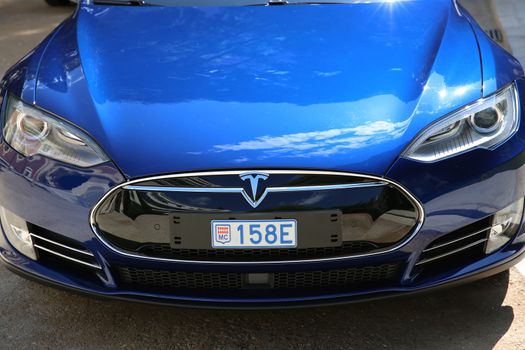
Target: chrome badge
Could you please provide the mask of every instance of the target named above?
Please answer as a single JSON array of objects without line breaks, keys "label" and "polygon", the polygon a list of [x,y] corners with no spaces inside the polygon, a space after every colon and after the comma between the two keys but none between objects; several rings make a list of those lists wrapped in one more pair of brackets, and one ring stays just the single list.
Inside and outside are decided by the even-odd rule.
[{"label": "chrome badge", "polygon": [[243,189],[242,193],[243,197],[247,200],[250,205],[255,208],[260,204],[267,193],[266,189],[258,199],[258,194],[259,184],[261,180],[265,181],[271,176],[267,173],[261,172],[246,172],[248,173],[243,173],[239,175],[242,181],[246,181],[249,180],[252,194],[251,198]]}]

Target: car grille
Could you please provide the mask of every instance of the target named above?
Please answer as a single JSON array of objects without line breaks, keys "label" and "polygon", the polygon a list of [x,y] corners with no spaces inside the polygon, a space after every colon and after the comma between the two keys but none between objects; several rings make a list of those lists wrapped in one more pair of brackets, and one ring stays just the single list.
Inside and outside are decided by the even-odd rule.
[{"label": "car grille", "polygon": [[[400,277],[402,264],[394,263],[373,266],[317,271],[287,272],[277,272],[269,274],[271,281],[268,285],[259,287],[263,289],[286,289],[309,288],[336,287],[351,285],[364,285],[379,282],[385,283],[397,281]],[[235,290],[251,287],[247,281],[247,273],[239,273],[197,272],[187,272],[147,269],[132,267],[120,267],[118,271],[122,284],[179,289]]]},{"label": "car grille", "polygon": [[382,281],[395,280],[399,275],[399,265],[393,264],[387,264],[378,266],[355,268],[321,271],[297,272],[291,273],[279,273],[275,274],[275,288],[290,288],[326,287],[335,286],[343,286],[347,285],[368,283]]},{"label": "car grille", "polygon": [[485,245],[488,239],[491,227],[492,218],[490,217],[472,224],[439,238],[431,243],[422,253],[414,269],[414,273],[419,279],[423,279],[429,276],[452,270],[458,268],[471,264],[481,259],[485,256]]},{"label": "car grille", "polygon": [[155,270],[127,267],[121,267],[120,274],[123,282],[147,286],[164,287],[191,289],[239,289],[243,286],[241,274],[233,273],[201,273],[177,272],[162,270]]},{"label": "car grille", "polygon": [[[255,207],[245,199],[249,184],[241,179],[242,171],[236,171],[170,175],[134,181],[114,188],[96,205],[91,214],[92,227],[96,235],[108,246],[123,253],[140,257],[223,263],[234,262],[288,261],[332,259],[385,252],[396,249],[411,238],[420,227],[424,216],[421,206],[406,190],[383,178],[374,178],[365,175],[294,170],[286,171],[268,171],[269,177],[264,182],[266,192],[258,194],[262,201]],[[239,221],[292,219],[297,222],[298,246],[292,249],[212,249],[210,233],[211,222],[219,220]]]},{"label": "car grille", "polygon": [[146,245],[136,250],[145,256],[170,259],[222,261],[256,261],[279,260],[318,259],[326,257],[342,255],[354,255],[371,251],[379,247],[371,242],[344,242],[341,246],[331,247],[296,249],[233,249],[229,250],[223,249],[174,249],[168,244],[156,244]]}]

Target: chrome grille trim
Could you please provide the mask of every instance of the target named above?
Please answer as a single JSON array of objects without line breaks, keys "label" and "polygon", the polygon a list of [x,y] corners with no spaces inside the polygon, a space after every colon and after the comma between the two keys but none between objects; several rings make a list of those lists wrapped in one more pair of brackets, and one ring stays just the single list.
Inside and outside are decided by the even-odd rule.
[{"label": "chrome grille trim", "polygon": [[47,248],[37,244],[34,245],[35,249],[36,248],[44,251],[57,256],[64,259],[80,264],[96,269],[102,269],[101,265],[95,264],[94,264],[82,261],[78,259],[73,258]]},{"label": "chrome grille trim", "polygon": [[88,251],[78,249],[59,243],[49,239],[33,233],[30,233],[31,236],[41,240],[45,241],[54,245],[59,246],[66,249],[82,254],[92,257],[95,255]]},{"label": "chrome grille trim", "polygon": [[444,258],[448,256],[456,254],[460,252],[476,246],[480,244],[484,243],[488,241],[488,238],[484,238],[477,241],[449,252],[430,258],[419,261],[415,266],[419,266],[430,262]]},{"label": "chrome grille trim", "polygon": [[475,236],[485,232],[491,229],[492,229],[492,227],[488,227],[471,234],[470,234],[466,236],[455,239],[451,241],[440,244],[436,246],[433,246],[424,250],[423,249],[423,253],[429,252],[454,244]]},{"label": "chrome grille trim", "polygon": [[[140,186],[128,185],[123,187],[123,189],[139,191],[164,192],[179,192],[202,193],[241,193],[245,190],[242,188],[200,188],[184,187]],[[269,193],[274,192],[293,192],[318,191],[359,188],[378,187],[389,185],[384,181],[379,182],[375,182],[351,184],[316,186],[281,187],[272,187],[265,190]]]},{"label": "chrome grille trim", "polygon": [[382,187],[389,184],[383,181],[381,182],[374,182],[350,184],[335,185],[315,186],[280,187],[274,187],[266,188],[262,195],[256,202],[252,202],[249,196],[243,188],[201,188],[161,186],[134,186],[132,185],[122,187],[127,190],[158,192],[176,192],[199,193],[237,193],[242,195],[254,208],[265,199],[268,194],[273,193],[298,192],[311,191],[321,191],[347,189],[361,188]]},{"label": "chrome grille trim", "polygon": [[[115,247],[108,242],[97,232],[95,216],[97,211],[107,198],[115,192],[121,189],[127,189],[142,188],[147,186],[134,186],[134,184],[150,181],[179,178],[207,176],[239,175],[248,171],[246,169],[235,171],[220,171],[185,173],[141,178],[128,181],[117,186],[108,191],[97,203],[90,212],[90,224],[93,232],[102,244],[112,251],[120,255],[143,260],[197,264],[244,265],[251,265],[255,264],[260,265],[313,263],[327,261],[337,261],[353,259],[386,254],[400,249],[410,242],[417,234],[420,230],[425,220],[425,213],[422,205],[410,192],[394,181],[382,177],[356,173],[329,171],[301,170],[257,170],[268,174],[299,175],[315,175],[355,177],[364,179],[373,180],[373,182],[362,184],[348,184],[351,185],[364,185],[373,183],[377,186],[391,185],[405,195],[415,208],[418,214],[417,225],[415,226],[411,235],[399,244],[387,250],[372,253],[348,256],[327,258],[286,261],[258,261],[254,262],[218,261],[206,261],[173,259],[150,257],[123,251]],[[286,188],[288,192],[306,187],[305,186],[293,187]],[[333,186],[314,186],[317,187],[322,187],[326,190]],[[185,188],[185,192],[192,192],[190,188]]]}]

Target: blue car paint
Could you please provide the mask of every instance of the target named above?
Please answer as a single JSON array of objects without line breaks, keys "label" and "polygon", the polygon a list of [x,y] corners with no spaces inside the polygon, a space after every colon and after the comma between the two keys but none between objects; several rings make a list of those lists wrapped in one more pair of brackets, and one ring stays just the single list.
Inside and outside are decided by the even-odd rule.
[{"label": "blue car paint", "polygon": [[[428,3],[413,1],[397,6],[381,3],[353,5],[199,8],[160,7],[142,8],[101,6],[81,8],[65,25],[50,44],[42,59],[36,92],[36,104],[66,118],[89,132],[129,178],[194,169],[257,168],[263,167],[324,168],[383,174],[417,133],[433,120],[481,96],[480,63],[477,44],[469,23],[461,18],[449,1],[434,1],[430,12]],[[135,27],[132,32],[115,29]],[[159,127],[171,131],[159,133]]]},{"label": "blue car paint", "polygon": [[517,77],[521,77],[524,75],[522,66],[518,60],[504,50],[487,36],[479,25],[466,11],[465,15],[471,24],[475,33],[478,42],[481,58],[482,56],[483,97],[489,96],[505,86],[508,82],[513,80]]},{"label": "blue car paint", "polygon": [[[174,300],[226,302],[267,302],[313,300],[413,291],[446,283],[503,264],[525,250],[524,229],[510,245],[474,264],[414,285],[409,274],[421,251],[434,239],[485,217],[524,196],[525,132],[524,123],[517,134],[494,151],[477,150],[430,165],[399,158],[399,154],[420,130],[437,119],[517,79],[521,101],[525,100],[524,72],[515,59],[490,41],[468,17],[460,17],[449,1],[412,1],[393,6],[384,4],[336,5],[245,8],[149,8],[92,6],[85,4],[40,46],[6,75],[6,91],[68,120],[89,132],[115,161],[84,170],[42,157],[22,157],[3,141],[0,147],[0,198],[10,198],[1,205],[24,216],[26,220],[82,242],[97,255],[104,268],[97,280],[54,271],[18,254],[0,234],[0,256],[9,263],[35,275],[75,288],[104,295],[166,298]],[[425,208],[426,220],[418,236],[398,251],[360,259],[360,263],[406,260],[408,265],[401,285],[396,288],[352,291],[342,289],[338,294],[245,300],[198,297],[189,295],[165,295],[120,289],[112,278],[110,266],[122,264],[151,268],[175,268],[190,271],[265,271],[270,267],[264,264],[250,266],[155,262],[122,256],[106,248],[92,233],[88,219],[90,211],[106,191],[127,179],[155,174],[231,168],[284,168],[335,169],[383,175],[401,184],[419,199]],[[290,263],[270,266],[274,271],[295,271],[353,266],[355,258],[337,261]],[[260,57],[281,34],[292,43],[279,52]],[[233,32],[222,19],[233,15],[260,25],[247,26],[243,20]],[[175,42],[196,39],[191,36],[198,35],[200,46],[182,45],[182,57],[171,56],[178,52]],[[369,141],[343,150],[344,139],[370,136]],[[212,76],[198,78],[201,71],[210,68],[229,73],[220,79]],[[323,21],[326,15],[333,27],[313,30],[307,23]],[[312,61],[306,53],[329,51],[324,60]],[[225,52],[212,34],[220,29],[225,37]],[[201,24],[206,20],[209,26],[176,31],[189,23]],[[203,46],[216,54],[207,67]],[[162,18],[171,23],[174,31],[164,32]],[[486,65],[481,68],[477,40]],[[332,48],[347,45],[350,54]],[[340,14],[345,14],[357,20],[344,22]],[[372,125],[379,127],[364,132],[358,128]],[[384,34],[374,38],[366,29]],[[218,84],[229,88],[228,93],[217,88]],[[333,140],[329,147],[317,142]],[[269,21],[269,10],[278,20]],[[221,142],[230,149],[216,149]],[[129,31],[121,28],[136,28],[132,36]],[[375,62],[363,66],[363,59]],[[393,11],[411,14],[403,17]]]}]

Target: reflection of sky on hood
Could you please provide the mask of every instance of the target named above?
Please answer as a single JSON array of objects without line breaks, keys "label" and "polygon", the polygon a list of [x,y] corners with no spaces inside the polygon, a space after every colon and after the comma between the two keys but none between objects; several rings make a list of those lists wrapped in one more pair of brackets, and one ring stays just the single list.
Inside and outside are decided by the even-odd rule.
[{"label": "reflection of sky on hood", "polygon": [[314,156],[330,155],[346,149],[357,149],[367,147],[371,145],[398,138],[402,135],[408,124],[408,120],[397,123],[393,123],[389,121],[381,121],[369,123],[355,127],[290,134],[278,136],[264,136],[234,144],[223,144],[214,146],[215,151],[221,152],[228,151],[247,151],[268,150],[275,156],[299,156],[303,157]]},{"label": "reflection of sky on hood", "polygon": [[[239,141],[214,145],[212,152],[229,152],[261,151],[264,155],[258,159],[269,157],[308,157],[327,156],[352,150],[357,150],[380,144],[386,144],[400,138],[405,134],[415,116],[423,114],[432,114],[437,111],[452,110],[456,101],[466,95],[470,95],[480,88],[477,84],[473,84],[454,86],[447,86],[445,79],[439,74],[433,74],[424,89],[426,94],[423,99],[409,103],[405,103],[394,96],[388,95],[382,95],[347,103],[337,104],[336,111],[345,111],[346,120],[340,120],[340,124],[347,126],[340,128],[330,128],[277,135],[265,135]],[[245,156],[236,160],[240,163],[251,160]]]},{"label": "reflection of sky on hood", "polygon": [[[119,140],[128,135],[150,134],[156,136],[147,143],[153,149],[162,149],[176,140],[176,145],[167,154],[192,157],[228,158],[233,164],[247,164],[254,161],[295,158],[312,159],[319,157],[326,159],[335,154],[355,162],[365,162],[384,152],[393,152],[398,155],[405,143],[406,132],[413,120],[413,113],[417,109],[418,101],[405,102],[393,95],[378,95],[373,97],[342,103],[315,104],[304,106],[287,103],[244,103],[213,101],[194,101],[190,103],[166,104],[130,104],[106,103],[104,110],[111,118],[104,119],[105,129],[114,132],[112,139]],[[159,132],[159,125],[170,128],[169,132]],[[131,115],[143,117],[129,119]]]},{"label": "reflection of sky on hood", "polygon": [[[91,134],[127,176],[134,177],[194,169],[291,167],[345,169],[373,173],[384,173],[415,135],[438,118],[480,97],[481,92],[479,51],[470,24],[456,16],[451,1],[440,1],[432,5],[422,1],[408,1],[393,7],[401,11],[393,17],[388,4],[384,4],[209,8],[205,9],[145,7],[139,11],[130,6],[96,6],[96,11],[79,10],[77,22],[69,21],[49,44],[41,61],[36,94],[38,105],[68,119]],[[118,28],[135,28],[132,41],[129,33]]]},{"label": "reflection of sky on hood", "polygon": [[[305,113],[303,117],[304,123],[294,123],[294,129],[299,131],[274,135],[269,133],[256,136],[252,138],[242,139],[237,142],[221,143],[214,145],[210,152],[230,152],[262,151],[264,157],[305,157],[326,156],[353,149],[358,149],[381,143],[395,140],[401,137],[409,125],[416,102],[410,103],[404,103],[394,96],[382,95],[353,102],[330,105],[330,110],[337,113],[337,115],[322,117],[315,112],[320,106],[309,106],[315,114]],[[307,121],[308,114],[313,118],[319,119],[324,127],[317,130],[310,128]],[[240,158],[236,161],[241,162],[249,160],[248,158]],[[345,127],[328,127],[337,124]],[[286,114],[282,114],[281,120],[286,119]],[[286,107],[281,104],[275,107]],[[333,123],[335,117],[338,123]],[[303,108],[295,106],[301,110]]]}]

